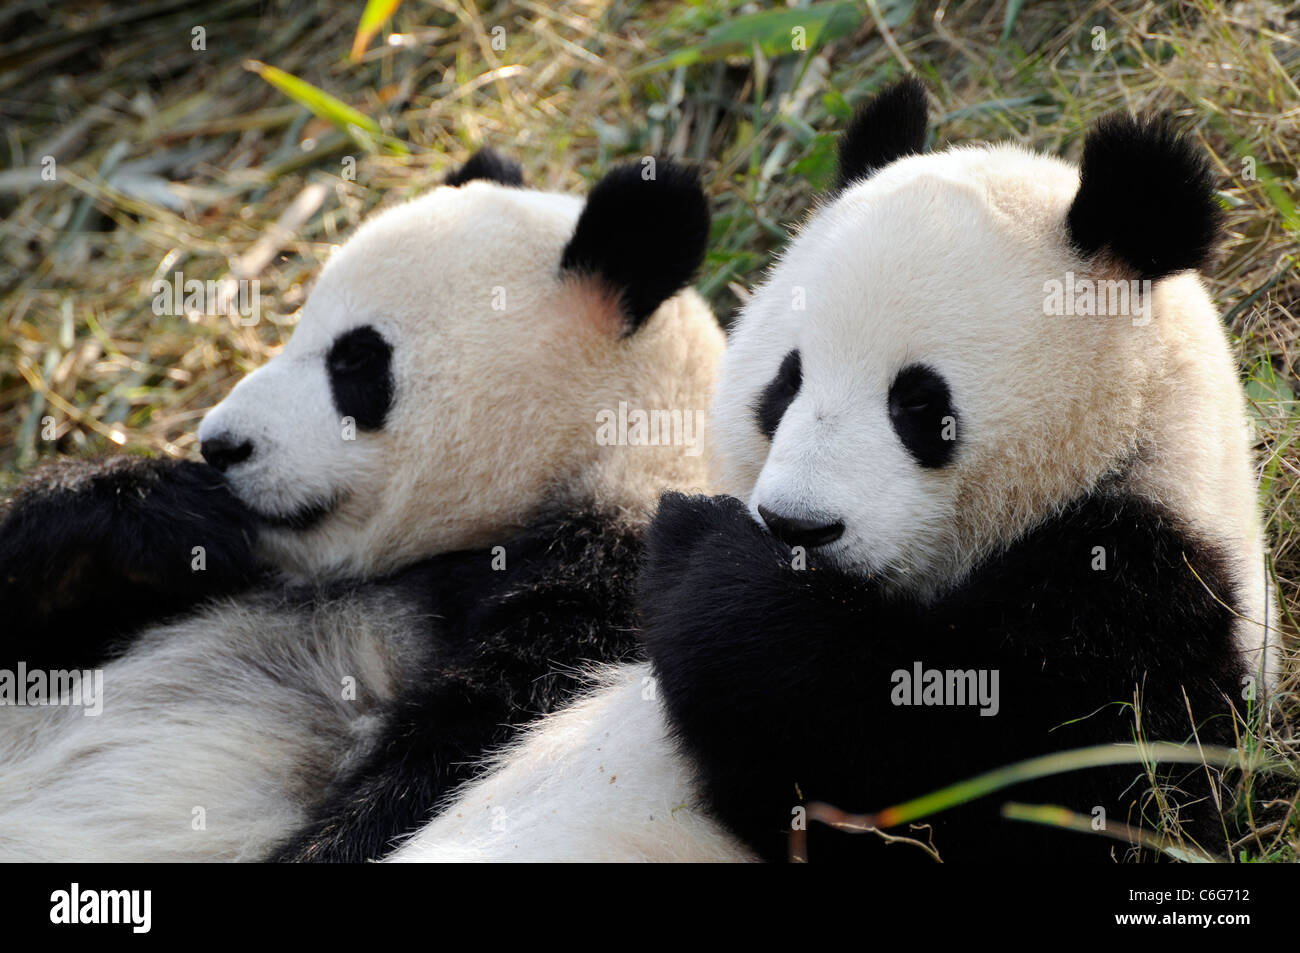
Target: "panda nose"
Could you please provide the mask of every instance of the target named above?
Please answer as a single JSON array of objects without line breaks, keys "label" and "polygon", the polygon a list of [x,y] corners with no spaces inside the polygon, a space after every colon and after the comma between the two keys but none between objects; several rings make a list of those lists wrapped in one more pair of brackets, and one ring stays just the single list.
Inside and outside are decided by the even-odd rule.
[{"label": "panda nose", "polygon": [[225,434],[202,441],[200,448],[200,453],[208,464],[223,473],[232,467],[248,459],[253,454],[253,444],[247,440],[238,442]]},{"label": "panda nose", "polygon": [[780,515],[759,504],[758,509],[759,514],[773,535],[788,545],[798,545],[810,548],[819,547],[830,543],[840,538],[844,530],[844,523],[838,520],[827,522],[822,520]]}]

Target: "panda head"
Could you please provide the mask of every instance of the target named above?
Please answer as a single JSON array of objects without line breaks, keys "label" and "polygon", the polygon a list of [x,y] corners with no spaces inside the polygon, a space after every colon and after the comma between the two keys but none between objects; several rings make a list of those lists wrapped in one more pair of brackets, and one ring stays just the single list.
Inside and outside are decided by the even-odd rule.
[{"label": "panda head", "polygon": [[[1221,333],[1196,276],[1165,277],[1203,264],[1214,242],[1218,219],[1207,159],[1163,120],[1107,119],[1086,135],[1081,168],[1013,146],[966,146],[926,155],[926,94],[911,79],[887,90],[858,113],[841,141],[838,186],[803,226],[732,328],[713,414],[724,487],[747,500],[753,516],[788,544],[815,548],[832,564],[916,591],[936,591],[955,580],[978,558],[1070,499],[1134,468],[1152,448],[1183,469],[1144,491],[1155,497],[1194,476],[1191,456],[1178,456],[1198,439],[1188,421],[1226,393],[1228,408],[1198,425],[1237,446],[1243,418]],[[1133,313],[1080,316],[1051,314],[1053,281],[1076,288],[1080,280],[1154,283],[1154,297],[1133,300]],[[1202,388],[1194,355],[1201,347],[1218,383]]]},{"label": "panda head", "polygon": [[599,506],[624,511],[647,505],[665,485],[699,483],[699,458],[678,447],[599,447],[595,438],[597,413],[626,399],[650,406],[706,405],[723,338],[710,311],[693,291],[680,292],[702,259],[708,228],[707,202],[694,173],[663,161],[647,176],[641,164],[615,169],[596,184],[588,200],[522,188],[519,167],[487,151],[479,153],[442,188],[372,218],[326,263],[284,351],[240,382],[204,419],[199,431],[202,454],[265,522],[264,543],[275,564],[304,576],[383,572],[437,551],[484,544],[533,517],[550,503]]}]

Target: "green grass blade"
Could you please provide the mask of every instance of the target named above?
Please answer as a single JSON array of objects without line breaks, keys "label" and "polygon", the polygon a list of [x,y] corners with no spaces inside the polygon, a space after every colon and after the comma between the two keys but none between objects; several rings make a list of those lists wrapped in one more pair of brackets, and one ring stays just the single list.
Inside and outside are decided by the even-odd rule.
[{"label": "green grass blade", "polygon": [[[1211,746],[1201,748],[1165,742],[1131,745],[1103,745],[1045,755],[1000,768],[938,790],[873,814],[851,815],[826,804],[809,805],[809,816],[833,825],[854,828],[889,828],[944,811],[1021,782],[1087,768],[1155,762],[1197,764],[1203,763],[1222,768],[1242,766],[1245,760],[1236,749]],[[1254,769],[1296,775],[1295,767],[1287,765],[1263,763],[1251,765]]]},{"label": "green grass blade", "polygon": [[380,126],[376,121],[317,87],[276,67],[254,60],[247,60],[244,67],[256,73],[287,96],[304,106],[317,116],[334,124],[346,132],[350,125],[375,135],[381,135]]},{"label": "green grass blade", "polygon": [[402,0],[368,0],[359,22],[350,53],[350,59],[354,62],[359,62],[372,38],[394,13]]},{"label": "green grass blade", "polygon": [[1182,862],[1214,863],[1220,860],[1198,849],[1178,845],[1150,831],[1111,821],[1103,828],[1095,828],[1091,817],[1074,812],[1058,805],[1032,805],[1016,802],[1007,802],[1001,809],[1002,816],[1010,820],[1026,822],[1073,831],[1086,835],[1103,836],[1128,844],[1138,845],[1163,853]]},{"label": "green grass blade", "polygon": [[375,120],[315,86],[279,68],[254,60],[246,60],[245,68],[256,73],[287,96],[300,104],[317,116],[335,125],[365,148],[373,150],[375,142],[381,142],[392,151],[403,153],[410,151],[401,141],[385,134]]},{"label": "green grass blade", "polygon": [[999,43],[1006,43],[1009,39],[1013,31],[1015,23],[1023,6],[1024,0],[1008,0],[1004,21],[1003,29],[999,38]]}]

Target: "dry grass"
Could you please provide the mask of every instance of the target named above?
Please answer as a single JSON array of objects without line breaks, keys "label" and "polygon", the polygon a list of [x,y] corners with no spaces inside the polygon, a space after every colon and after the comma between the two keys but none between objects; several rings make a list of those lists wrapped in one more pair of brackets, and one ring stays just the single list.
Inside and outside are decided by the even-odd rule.
[{"label": "dry grass", "polygon": [[[1025,6],[1004,38],[1004,2],[935,5],[896,0],[845,3],[832,39],[791,53],[788,23],[759,43],[723,42],[751,8],[729,0],[666,3],[407,0],[358,65],[346,59],[362,4],[251,1],[50,4],[18,0],[0,11],[0,104],[7,164],[0,180],[0,491],[41,455],[113,446],[192,456],[196,422],[239,376],[275,353],[323,257],[368,211],[430,187],[477,145],[490,142],[521,160],[537,186],[575,190],[616,158],[655,152],[683,155],[706,166],[716,214],[712,249],[700,284],[721,315],[730,313],[824,178],[844,110],[907,67],[922,73],[933,91],[937,142],[1004,137],[1075,156],[1087,122],[1109,109],[1168,108],[1186,119],[1217,158],[1231,237],[1211,283],[1233,335],[1259,427],[1262,490],[1290,635],[1300,606],[1300,500],[1297,496],[1297,361],[1300,354],[1300,224],[1296,211],[1300,148],[1300,22],[1279,3],[1042,2]],[[264,321],[246,329],[216,315],[155,316],[150,282],[179,270],[188,278],[219,279],[243,268],[261,280]],[[295,104],[242,65],[249,56],[294,73],[360,110],[410,148],[404,155],[349,136]],[[327,186],[323,207],[258,261],[247,257],[278,217],[313,182]],[[1295,856],[1294,817],[1252,847],[1254,855]],[[1260,742],[1296,757],[1293,717],[1261,732]],[[56,159],[56,181],[41,181],[40,162],[49,154]],[[696,62],[643,69],[662,55]],[[190,48],[196,26],[206,30],[206,50]],[[1094,50],[1094,26],[1105,30],[1106,50]]]}]

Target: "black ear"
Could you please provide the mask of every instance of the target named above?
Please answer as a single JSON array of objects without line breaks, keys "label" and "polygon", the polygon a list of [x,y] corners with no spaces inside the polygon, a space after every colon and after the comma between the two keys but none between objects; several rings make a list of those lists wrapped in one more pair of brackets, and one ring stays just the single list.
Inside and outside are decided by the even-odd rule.
[{"label": "black ear", "polygon": [[1070,241],[1086,259],[1106,248],[1144,279],[1155,280],[1179,271],[1201,267],[1210,259],[1218,239],[1221,211],[1214,193],[1214,177],[1208,155],[1190,137],[1180,134],[1167,116],[1155,115],[1139,118],[1113,114],[1100,120],[1085,138],[1078,190],[1066,218]]},{"label": "black ear", "polygon": [[870,176],[873,172],[906,155],[919,154],[924,150],[927,132],[927,99],[924,85],[914,76],[909,76],[887,88],[859,108],[840,138],[838,148],[838,168],[834,191],[840,191],[852,182]]},{"label": "black ear", "polygon": [[595,276],[620,295],[630,334],[665,301],[688,283],[704,257],[711,222],[707,199],[695,170],[663,159],[650,164],[645,160],[611,170],[594,186],[561,259],[561,271]]},{"label": "black ear", "polygon": [[450,174],[444,184],[451,186],[460,186],[472,180],[489,180],[503,185],[518,187],[524,184],[522,168],[519,164],[502,156],[486,146],[477,152],[458,170]]}]

